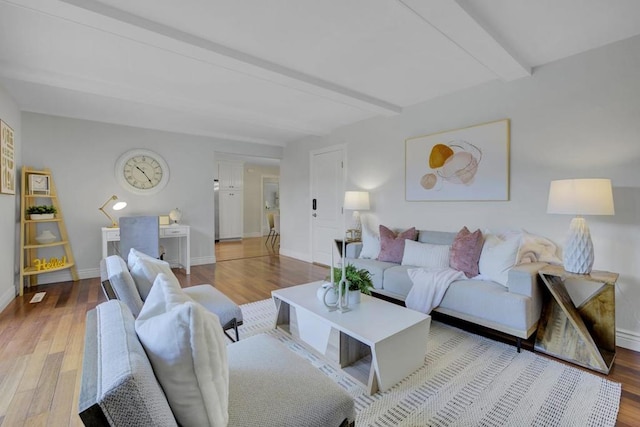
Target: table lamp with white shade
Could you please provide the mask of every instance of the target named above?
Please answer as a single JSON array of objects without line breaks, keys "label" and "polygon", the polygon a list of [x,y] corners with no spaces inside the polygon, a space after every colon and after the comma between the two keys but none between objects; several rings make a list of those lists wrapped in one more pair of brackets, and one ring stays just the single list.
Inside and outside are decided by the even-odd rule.
[{"label": "table lamp with white shade", "polygon": [[361,232],[362,228],[360,216],[360,211],[368,210],[370,209],[369,192],[365,191],[346,191],[344,201],[344,210],[353,210],[353,229],[355,229],[358,236],[361,236]]},{"label": "table lamp with white shade", "polygon": [[568,272],[580,274],[587,274],[591,272],[594,260],[594,253],[589,228],[582,215],[614,215],[614,207],[611,182],[609,179],[568,179],[552,181],[550,185],[548,200],[547,213],[556,214],[568,214],[577,215],[571,220],[569,232],[563,254],[564,269]]}]

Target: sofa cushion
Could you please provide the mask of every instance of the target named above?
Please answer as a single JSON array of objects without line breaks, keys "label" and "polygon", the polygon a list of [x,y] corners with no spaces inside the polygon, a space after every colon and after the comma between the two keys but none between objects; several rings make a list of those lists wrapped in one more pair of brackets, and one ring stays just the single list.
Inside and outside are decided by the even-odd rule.
[{"label": "sofa cushion", "polygon": [[432,231],[430,230],[419,230],[417,242],[418,241],[422,243],[427,243],[441,245],[447,245],[451,246],[455,238],[456,234],[455,232]]},{"label": "sofa cushion", "polygon": [[163,273],[169,276],[174,276],[169,263],[146,256],[142,257],[138,257],[130,269],[131,274],[133,277],[140,296],[143,301],[145,301],[158,274]]},{"label": "sofa cushion", "polygon": [[416,266],[409,266],[395,265],[394,267],[388,268],[384,271],[383,289],[389,293],[399,295],[403,301],[409,292],[413,284],[408,274],[408,269],[412,269]]},{"label": "sofa cushion", "polygon": [[135,282],[127,267],[127,265],[121,257],[117,255],[113,255],[104,259],[105,275],[108,280],[116,298],[126,304],[134,317],[137,317],[144,303],[141,298]]},{"label": "sofa cushion", "polygon": [[129,269],[132,269],[136,262],[141,259],[164,262],[157,258],[153,257],[142,252],[132,247],[127,255],[127,264]]},{"label": "sofa cushion", "polygon": [[106,425],[105,419],[112,425],[131,425],[148,427],[159,426],[178,426],[160,385],[155,376],[151,365],[134,329],[134,318],[124,303],[115,299],[101,304],[87,313],[81,390],[79,400],[79,414],[85,425]]},{"label": "sofa cushion", "polygon": [[[350,395],[332,380],[304,359],[289,350],[274,338],[262,334],[228,345],[229,363],[229,426],[339,426],[345,418],[351,422],[355,419],[354,401]],[[247,405],[247,396],[251,396],[251,404]],[[261,375],[255,375],[257,370]]]},{"label": "sofa cushion", "polygon": [[467,278],[476,277],[479,273],[479,260],[482,250],[484,241],[482,233],[479,229],[471,233],[465,225],[456,236],[451,249],[450,264],[451,268],[464,272]]},{"label": "sofa cushion", "polygon": [[402,260],[401,265],[406,265],[425,268],[436,269],[449,268],[450,248],[448,245],[437,245],[426,243],[422,243],[409,240],[405,240],[405,247]]},{"label": "sofa cushion", "polygon": [[383,274],[386,269],[397,266],[396,263],[385,262],[372,259],[347,259],[346,262],[353,265],[358,269],[364,269],[368,270],[371,275],[372,283],[375,289],[383,289],[383,281],[384,277]]},{"label": "sofa cushion", "polygon": [[508,272],[516,263],[517,256],[520,243],[521,234],[509,234],[503,235],[491,234],[485,235],[485,240],[479,261],[479,271],[483,279],[494,281],[504,286],[507,286],[508,276]]},{"label": "sofa cushion", "polygon": [[460,280],[451,283],[440,304],[439,308],[447,309],[473,317],[483,319],[490,323],[506,326],[515,330],[526,331],[540,316],[539,310],[534,320],[534,313],[529,308],[529,298],[525,296],[508,292],[507,288],[495,282],[482,280]]},{"label": "sofa cushion", "polygon": [[136,331],[141,342],[144,347],[177,421],[182,425],[207,426],[226,426],[228,422],[228,386],[229,382],[226,345],[218,317],[193,301],[182,290],[177,280],[160,272],[136,321]]},{"label": "sofa cushion", "polygon": [[398,234],[381,224],[379,228],[380,232],[380,241],[381,245],[380,252],[378,256],[378,261],[392,262],[397,264],[401,263],[404,251],[405,240],[407,239],[416,241],[417,235],[417,230],[413,227]]},{"label": "sofa cushion", "polygon": [[359,258],[366,259],[377,259],[380,251],[380,237],[368,228],[368,227],[364,226],[362,228],[362,248],[359,255]]},{"label": "sofa cushion", "polygon": [[184,293],[200,304],[209,311],[217,315],[222,326],[228,325],[234,319],[239,323],[243,323],[243,316],[240,307],[224,294],[209,284],[203,284],[194,286],[183,288]]}]

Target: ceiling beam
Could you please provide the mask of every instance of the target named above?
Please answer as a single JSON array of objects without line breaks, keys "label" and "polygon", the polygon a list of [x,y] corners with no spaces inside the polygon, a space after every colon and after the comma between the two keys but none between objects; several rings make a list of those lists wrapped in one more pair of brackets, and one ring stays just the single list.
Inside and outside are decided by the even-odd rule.
[{"label": "ceiling beam", "polygon": [[524,77],[531,76],[531,68],[522,61],[518,59],[515,53],[511,52],[506,43],[500,39],[488,26],[483,24],[467,10],[459,0],[432,0],[428,1],[420,0],[397,0],[429,25],[436,29],[493,73],[504,81],[510,81]]},{"label": "ceiling beam", "polygon": [[[63,2],[94,13],[127,26],[118,26],[118,35],[149,44],[161,49],[170,50],[174,53],[206,62],[211,65],[231,69],[262,80],[317,96],[366,111],[387,116],[397,115],[402,112],[402,108],[391,103],[280,65],[242,52],[214,42],[115,8],[95,0],[60,0]],[[81,25],[87,25],[112,33],[115,27],[109,22],[99,22],[94,19],[89,25],[87,19],[77,20],[67,15],[62,17],[73,21]]]}]

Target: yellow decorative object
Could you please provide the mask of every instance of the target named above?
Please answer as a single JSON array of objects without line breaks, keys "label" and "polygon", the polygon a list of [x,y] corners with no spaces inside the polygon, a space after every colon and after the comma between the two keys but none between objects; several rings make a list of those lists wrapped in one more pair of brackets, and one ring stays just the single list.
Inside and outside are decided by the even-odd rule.
[{"label": "yellow decorative object", "polygon": [[435,144],[432,149],[429,158],[429,166],[434,169],[441,167],[445,164],[445,162],[449,157],[453,156],[454,152],[452,148],[446,145],[442,144]]},{"label": "yellow decorative object", "polygon": [[38,259],[34,259],[32,263],[37,271],[47,270],[56,268],[65,267],[67,260],[65,255],[59,259],[55,257],[51,257],[47,263],[46,258]]}]

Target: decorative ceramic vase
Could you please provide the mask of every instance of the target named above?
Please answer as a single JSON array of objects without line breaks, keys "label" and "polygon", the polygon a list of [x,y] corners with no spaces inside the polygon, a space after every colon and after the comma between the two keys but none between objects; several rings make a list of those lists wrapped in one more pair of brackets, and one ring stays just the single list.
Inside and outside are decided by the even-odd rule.
[{"label": "decorative ceramic vase", "polygon": [[54,242],[57,238],[55,234],[54,234],[49,230],[43,230],[41,234],[36,237],[35,240],[40,244],[46,244]]},{"label": "decorative ceramic vase", "polygon": [[349,291],[348,298],[349,302],[349,306],[352,306],[361,302],[361,293],[358,289],[354,291]]},{"label": "decorative ceramic vase", "polygon": [[337,305],[338,299],[338,295],[335,287],[331,286],[323,286],[318,289],[317,294],[318,299],[326,305],[333,307]]}]

